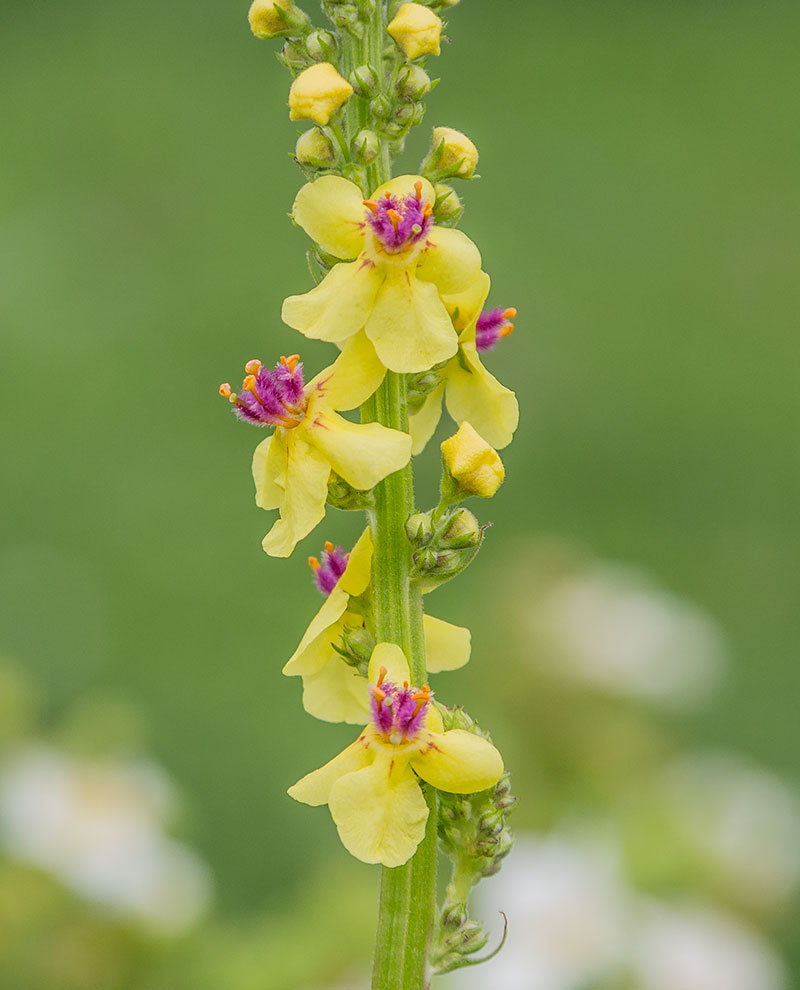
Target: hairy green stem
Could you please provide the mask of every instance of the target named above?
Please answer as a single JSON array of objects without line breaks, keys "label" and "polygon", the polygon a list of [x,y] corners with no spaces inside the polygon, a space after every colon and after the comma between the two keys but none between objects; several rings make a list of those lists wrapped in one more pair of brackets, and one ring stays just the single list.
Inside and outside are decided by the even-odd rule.
[{"label": "hairy green stem", "polygon": [[[402,867],[383,868],[372,985],[372,990],[427,990],[430,984],[428,953],[435,918],[436,894],[438,795],[435,791],[423,784],[429,811],[426,833],[413,858]],[[369,513],[374,543],[372,582],[375,632],[378,640],[400,644],[409,659],[413,683],[420,686],[427,681],[421,593],[411,583],[411,547],[405,533],[405,522],[415,507],[412,468],[410,464],[388,477],[375,488],[375,508]],[[409,432],[406,377],[389,371],[377,392],[361,409],[362,422],[375,421],[390,428]],[[383,79],[383,48],[387,39],[385,3],[378,0],[362,40],[349,39],[345,65],[372,64]],[[369,192],[390,178],[391,169],[388,145],[384,139],[378,157],[367,169]],[[350,113],[347,124],[352,139],[352,127],[375,127],[366,101],[358,100],[357,113]]]}]

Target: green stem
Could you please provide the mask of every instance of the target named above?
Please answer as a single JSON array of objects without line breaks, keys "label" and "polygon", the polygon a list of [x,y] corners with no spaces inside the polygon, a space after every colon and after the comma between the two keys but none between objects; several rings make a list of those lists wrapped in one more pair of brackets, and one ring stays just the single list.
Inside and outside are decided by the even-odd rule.
[{"label": "green stem", "polygon": [[[425,836],[411,860],[401,867],[383,868],[372,985],[372,990],[426,990],[430,985],[428,955],[436,908],[438,794],[423,784],[429,814]],[[375,488],[375,508],[369,513],[374,545],[372,574],[373,616],[377,640],[399,644],[409,658],[412,680],[418,687],[427,682],[421,594],[411,582],[411,548],[405,533],[405,522],[415,507],[412,466],[389,476]],[[405,376],[388,371],[378,391],[361,409],[362,422],[372,421],[408,433],[407,385]],[[382,74],[386,16],[384,3],[379,0],[363,40],[346,59],[346,64],[371,63]],[[370,191],[390,178],[391,168],[387,143],[382,141],[381,153],[367,170]],[[357,113],[349,115],[348,126],[373,126],[364,100]]]}]

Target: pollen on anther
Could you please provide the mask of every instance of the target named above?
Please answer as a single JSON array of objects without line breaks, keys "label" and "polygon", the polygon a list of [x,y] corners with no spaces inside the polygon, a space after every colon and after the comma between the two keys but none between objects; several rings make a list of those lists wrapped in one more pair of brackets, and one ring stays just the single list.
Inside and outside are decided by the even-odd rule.
[{"label": "pollen on anther", "polygon": [[371,200],[363,200],[362,203],[364,206],[374,214],[377,214],[378,204]]},{"label": "pollen on anther", "polygon": [[417,180],[414,185],[416,192],[416,197],[418,201],[422,201],[422,192],[423,184],[421,180]]},{"label": "pollen on anther", "polygon": [[320,562],[317,558],[313,556],[308,556],[308,564],[310,568],[314,571],[318,570],[321,567]]},{"label": "pollen on anther", "polygon": [[245,371],[251,374],[257,374],[262,366],[262,362],[257,359],[252,359],[246,363],[245,367]]},{"label": "pollen on anther", "polygon": [[503,312],[503,318],[507,320],[512,320],[516,317],[517,313],[517,309],[513,307],[510,307]]},{"label": "pollen on anther", "polygon": [[325,549],[329,554],[334,552],[334,545],[333,543],[329,541],[325,541],[324,546]]},{"label": "pollen on anther", "polygon": [[298,353],[287,357],[285,356],[281,356],[280,361],[281,364],[288,368],[290,372],[294,372],[295,367],[298,362],[300,357]]},{"label": "pollen on anther", "polygon": [[219,394],[224,397],[230,400],[232,395],[232,392],[230,383],[222,383],[219,387]]},{"label": "pollen on anther", "polygon": [[382,666],[379,669],[379,674],[377,684],[379,687],[383,682],[388,672],[386,667]]}]

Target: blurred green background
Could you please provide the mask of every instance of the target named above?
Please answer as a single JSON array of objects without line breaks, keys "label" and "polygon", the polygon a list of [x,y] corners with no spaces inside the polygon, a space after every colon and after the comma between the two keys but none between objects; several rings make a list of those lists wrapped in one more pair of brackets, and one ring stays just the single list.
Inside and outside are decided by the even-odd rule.
[{"label": "blurred green background", "polygon": [[[278,320],[282,298],[308,288],[304,235],[286,217],[302,177],[289,157],[298,131],[286,113],[288,76],[272,55],[278,46],[251,38],[244,5],[222,0],[111,2],[5,0],[0,8],[0,288],[4,504],[0,525],[0,652],[43,684],[44,725],[56,722],[77,699],[118,695],[145,712],[149,750],[179,783],[187,802],[185,832],[214,872],[220,918],[287,909],[324,870],[346,869],[371,891],[375,872],[349,865],[326,815],[290,802],[284,788],[353,738],[352,728],[315,723],[299,707],[299,684],[278,673],[319,603],[304,560],[327,539],[350,545],[360,525],[357,517],[333,512],[287,563],[268,559],[258,546],[272,519],[254,506],[248,467],[256,433],[235,421],[215,391],[254,356],[269,362],[298,348],[314,370],[331,356],[325,345],[303,342]],[[434,614],[473,628],[473,663],[440,686],[465,703],[521,765],[530,758],[524,707],[505,719],[503,703],[521,676],[509,650],[501,602],[525,593],[525,550],[533,536],[555,531],[603,556],[633,562],[709,612],[727,633],[733,663],[710,708],[671,721],[682,744],[735,747],[793,779],[798,776],[797,549],[800,544],[798,430],[800,68],[796,48],[800,11],[796,3],[465,0],[448,16],[450,41],[430,73],[443,76],[404,161],[411,170],[426,149],[429,123],[464,129],[480,147],[482,180],[461,188],[468,207],[461,226],[478,243],[493,280],[492,304],[518,307],[517,331],[486,362],[519,395],[523,417],[515,442],[504,454],[508,483],[480,515],[495,522],[477,566],[435,595]],[[419,501],[433,502],[438,458],[431,449],[419,460]],[[537,824],[537,794],[525,790],[522,770],[517,828]],[[799,926],[786,916],[779,931],[800,979]]]}]

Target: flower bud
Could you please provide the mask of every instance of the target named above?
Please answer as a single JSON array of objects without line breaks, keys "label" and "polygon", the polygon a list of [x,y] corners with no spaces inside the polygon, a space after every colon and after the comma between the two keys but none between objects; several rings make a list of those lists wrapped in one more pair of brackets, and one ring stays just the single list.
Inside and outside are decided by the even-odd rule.
[{"label": "flower bud", "polygon": [[307,36],[305,44],[308,52],[313,60],[323,62],[330,62],[335,59],[337,48],[337,41],[335,36],[332,32],[325,30],[314,30]]},{"label": "flower bud", "polygon": [[414,100],[419,100],[431,90],[432,84],[430,77],[420,66],[411,64],[404,67],[399,74],[396,86],[400,94]]},{"label": "flower bud", "polygon": [[453,904],[443,910],[440,921],[442,928],[449,930],[457,930],[467,923],[468,919],[468,914],[466,908],[463,904]]},{"label": "flower bud", "polygon": [[477,546],[481,540],[481,529],[477,518],[468,509],[460,508],[452,513],[449,524],[439,540],[439,545],[444,548],[459,549]]},{"label": "flower bud", "polygon": [[406,533],[409,540],[415,548],[419,548],[427,546],[431,541],[434,531],[433,523],[429,513],[417,512],[410,516],[406,523]]},{"label": "flower bud", "polygon": [[356,134],[351,143],[351,152],[354,160],[361,164],[369,164],[377,158],[380,150],[380,142],[378,136],[374,131],[363,129]]},{"label": "flower bud", "polygon": [[293,0],[253,0],[248,14],[248,18],[252,32],[257,38],[266,39],[287,34],[303,34],[308,30],[310,23],[309,19],[305,13],[294,5]]},{"label": "flower bud", "polygon": [[387,31],[408,58],[412,60],[430,54],[440,54],[440,39],[442,27],[442,20],[429,8],[417,3],[410,2],[401,5],[396,15],[387,27]]},{"label": "flower bud", "polygon": [[471,178],[475,171],[478,161],[478,151],[474,143],[465,135],[461,132],[448,127],[436,127],[433,131],[432,148],[442,145],[442,151],[438,168],[450,170],[450,174],[458,178],[467,179]]},{"label": "flower bud", "polygon": [[382,94],[373,99],[370,103],[369,107],[374,116],[382,120],[389,119],[392,115],[394,106],[390,98]]},{"label": "flower bud", "polygon": [[449,477],[455,484],[456,491],[465,495],[476,495],[482,497],[492,497],[504,479],[505,473],[502,462],[496,451],[465,421],[460,426],[456,434],[441,443],[441,447],[445,469]]},{"label": "flower bud", "polygon": [[342,632],[339,644],[333,644],[336,651],[348,665],[358,668],[361,672],[366,673],[371,655],[374,649],[375,642],[372,636],[364,626],[345,626]]},{"label": "flower bud", "polygon": [[451,186],[437,183],[434,187],[436,198],[433,210],[434,219],[439,223],[455,223],[463,213],[464,207],[459,196]]},{"label": "flower bud", "polygon": [[364,98],[368,99],[373,97],[377,91],[379,83],[379,78],[378,73],[374,67],[368,64],[364,64],[356,67],[350,74],[349,80],[356,94]]},{"label": "flower bud", "polygon": [[321,62],[313,65],[303,71],[292,83],[289,96],[290,120],[309,119],[320,125],[326,125],[337,110],[346,103],[353,92],[352,87],[337,71],[331,63]]},{"label": "flower bud", "polygon": [[295,156],[301,164],[310,165],[314,167],[320,167],[334,160],[336,153],[333,144],[319,128],[314,127],[300,135],[296,144]]},{"label": "flower bud", "polygon": [[310,65],[310,58],[304,48],[299,44],[292,42],[286,42],[278,56],[279,61],[287,67],[293,74],[297,74]]},{"label": "flower bud", "polygon": [[341,510],[364,510],[374,506],[374,497],[371,491],[364,491],[356,489],[343,479],[332,472],[328,485],[328,493],[327,500],[328,504]]}]

